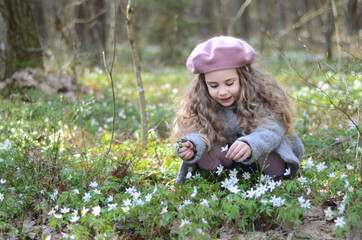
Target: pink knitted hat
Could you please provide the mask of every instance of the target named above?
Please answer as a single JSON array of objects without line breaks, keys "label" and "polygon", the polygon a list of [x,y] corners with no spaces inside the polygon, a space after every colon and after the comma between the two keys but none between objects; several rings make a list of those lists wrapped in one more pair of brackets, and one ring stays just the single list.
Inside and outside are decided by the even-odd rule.
[{"label": "pink knitted hat", "polygon": [[208,40],[207,41],[197,45],[188,58],[186,65],[189,70],[193,73],[205,73],[225,69],[239,68],[248,65],[252,64],[256,53],[254,49],[246,42],[236,38],[227,36],[221,36],[219,37],[215,37]]}]

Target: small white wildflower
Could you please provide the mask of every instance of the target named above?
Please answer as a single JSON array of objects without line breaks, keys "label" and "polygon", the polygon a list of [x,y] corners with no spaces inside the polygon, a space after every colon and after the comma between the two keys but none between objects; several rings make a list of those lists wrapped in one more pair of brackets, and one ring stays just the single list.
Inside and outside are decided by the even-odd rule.
[{"label": "small white wildflower", "polygon": [[126,206],[130,206],[132,203],[132,201],[131,200],[127,198],[128,199],[123,200],[123,204]]},{"label": "small white wildflower", "polygon": [[0,184],[5,184],[7,180],[5,179],[1,179],[0,182]]},{"label": "small white wildflower", "polygon": [[242,175],[242,176],[245,180],[249,180],[251,178],[251,174],[248,172],[244,172]]},{"label": "small white wildflower", "polygon": [[340,179],[342,179],[348,176],[345,174],[341,174],[340,177]]},{"label": "small white wildflower", "polygon": [[89,210],[90,209],[85,208],[84,206],[81,211],[81,216],[84,217]]},{"label": "small white wildflower", "polygon": [[192,198],[196,197],[196,196],[198,192],[196,188],[197,187],[194,187],[194,191],[191,195]]},{"label": "small white wildflower", "polygon": [[209,207],[209,203],[207,199],[202,199],[200,205],[205,207]]},{"label": "small white wildflower", "polygon": [[66,214],[71,210],[69,208],[65,207],[63,208],[62,208],[60,212],[64,214]]},{"label": "small white wildflower", "polygon": [[185,200],[183,203],[184,206],[190,205],[192,202],[189,200]]},{"label": "small white wildflower", "polygon": [[152,194],[147,194],[145,197],[146,202],[150,202],[152,198]]},{"label": "small white wildflower", "polygon": [[224,152],[228,150],[228,145],[226,145],[226,146],[221,148],[221,152]]},{"label": "small white wildflower", "polygon": [[221,174],[224,168],[224,166],[220,165],[217,167],[217,170],[216,172],[219,176]]},{"label": "small white wildflower", "polygon": [[101,194],[101,191],[97,189],[94,189],[93,192],[97,194]]},{"label": "small white wildflower", "polygon": [[348,170],[353,170],[354,168],[352,165],[348,164],[346,166]]},{"label": "small white wildflower", "polygon": [[91,199],[91,197],[90,193],[85,193],[84,197],[83,195],[83,199],[86,203],[87,202]]},{"label": "small white wildflower", "polygon": [[310,195],[311,191],[310,187],[308,187],[307,190],[306,194],[309,195]]},{"label": "small white wildflower", "polygon": [[333,211],[332,213],[331,207],[328,207],[328,208],[324,210],[326,218],[331,218],[333,215]]},{"label": "small white wildflower", "polygon": [[339,213],[342,214],[344,212],[346,204],[345,206],[345,203],[341,203],[338,208]]},{"label": "small white wildflower", "polygon": [[58,219],[60,219],[64,216],[61,214],[57,213],[53,215],[55,216],[54,217]]},{"label": "small white wildflower", "polygon": [[344,217],[336,217],[338,218],[334,220],[336,227],[343,227],[345,224]]},{"label": "small white wildflower", "polygon": [[98,186],[98,183],[94,181],[92,182],[91,182],[89,186],[95,188]]},{"label": "small white wildflower", "polygon": [[186,219],[182,219],[181,221],[180,228],[184,227],[186,225],[192,223]]},{"label": "small white wildflower", "polygon": [[231,186],[227,189],[232,193],[237,193],[241,191],[238,187],[239,186],[234,185],[232,186]]},{"label": "small white wildflower", "polygon": [[101,210],[100,206],[98,205],[92,208],[92,213],[94,216],[98,216],[100,214]]},{"label": "small white wildflower", "polygon": [[311,206],[310,200],[308,199],[306,200],[305,201],[303,204],[301,204],[302,209],[303,208],[310,208]]},{"label": "small white wildflower", "polygon": [[116,209],[117,205],[117,203],[111,204],[108,203],[108,211],[111,211]]},{"label": "small white wildflower", "polygon": [[74,223],[74,222],[78,221],[80,217],[78,216],[72,216],[70,220],[70,222]]},{"label": "small white wildflower", "polygon": [[309,169],[313,167],[314,165],[314,164],[311,157],[309,157],[304,166],[301,167],[304,169]]},{"label": "small white wildflower", "polygon": [[167,213],[168,212],[167,207],[163,207],[165,208],[162,208],[161,213],[162,214]]},{"label": "small white wildflower", "polygon": [[113,200],[113,195],[111,195],[107,198],[107,202],[112,202]]},{"label": "small white wildflower", "polygon": [[188,179],[192,177],[192,173],[189,171],[186,176],[186,179]]},{"label": "small white wildflower", "polygon": [[202,218],[202,223],[207,225],[208,223],[207,219],[206,221],[205,218]]},{"label": "small white wildflower", "polygon": [[303,176],[300,176],[298,179],[298,181],[302,183],[302,184],[307,183],[307,179]]},{"label": "small white wildflower", "polygon": [[237,169],[232,169],[234,170],[230,171],[230,177],[236,178],[238,172]]},{"label": "small white wildflower", "polygon": [[331,172],[333,173],[329,173],[328,176],[329,178],[333,178],[336,177],[335,172]]},{"label": "small white wildflower", "polygon": [[348,189],[348,191],[353,192],[354,190],[355,189],[351,186],[349,186]]},{"label": "small white wildflower", "polygon": [[133,193],[137,191],[135,187],[131,186],[133,187],[126,188],[126,193],[132,194]]},{"label": "small white wildflower", "polygon": [[291,169],[289,168],[285,170],[284,176],[286,176],[290,175],[291,171]]},{"label": "small white wildflower", "polygon": [[325,162],[322,162],[320,163],[316,166],[317,170],[317,172],[321,172],[324,171],[325,168],[326,170],[327,166],[325,166]]},{"label": "small white wildflower", "polygon": [[80,194],[79,190],[77,189],[75,189],[73,190],[74,194]]},{"label": "small white wildflower", "polygon": [[122,210],[125,212],[127,212],[131,209],[127,206],[123,207],[122,206]]}]

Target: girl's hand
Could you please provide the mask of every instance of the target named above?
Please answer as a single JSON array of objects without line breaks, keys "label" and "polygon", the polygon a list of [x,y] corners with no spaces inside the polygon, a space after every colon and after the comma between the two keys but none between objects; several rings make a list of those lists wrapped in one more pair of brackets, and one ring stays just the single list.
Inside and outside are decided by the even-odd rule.
[{"label": "girl's hand", "polygon": [[246,143],[241,141],[235,141],[230,147],[225,157],[229,159],[233,160],[237,162],[242,162],[246,159],[251,156],[251,150],[250,146]]},{"label": "girl's hand", "polygon": [[183,145],[179,148],[178,153],[181,158],[185,160],[187,160],[191,159],[194,155],[194,145],[189,141],[187,141],[179,144]]}]

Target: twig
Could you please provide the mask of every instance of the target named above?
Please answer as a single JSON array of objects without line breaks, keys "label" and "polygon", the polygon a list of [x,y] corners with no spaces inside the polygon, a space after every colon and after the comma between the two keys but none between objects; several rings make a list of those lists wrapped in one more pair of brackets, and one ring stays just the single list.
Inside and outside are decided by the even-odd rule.
[{"label": "twig", "polygon": [[304,158],[309,157],[318,153],[320,153],[329,148],[335,145],[343,142],[357,135],[359,133],[354,133],[354,134],[342,140],[337,141],[321,149],[320,150],[313,153],[308,154],[304,156]]},{"label": "twig", "polygon": [[[76,87],[76,97],[78,109],[78,117],[79,125],[81,133],[82,140],[83,152],[87,151],[86,150],[84,135],[82,125],[82,109],[80,103],[80,91],[79,84],[77,80],[77,76],[76,67],[77,61],[75,41],[73,39],[73,53],[74,63],[73,68],[74,76],[74,80]],[[74,33],[73,33],[74,35],[76,34]]]},{"label": "twig", "polygon": [[[115,96],[114,83],[112,73],[115,59],[116,45],[116,28],[114,28],[114,33],[113,50],[113,54],[111,67],[110,71],[109,69],[106,62],[105,52],[103,51],[102,53],[104,65],[105,68],[109,78],[111,82],[112,92],[113,110],[112,130],[111,138],[108,150],[106,155],[108,155],[111,150],[111,148],[114,136],[114,130],[116,114]],[[115,12],[115,22],[117,18],[117,9]],[[115,5],[116,9],[118,8]]]}]

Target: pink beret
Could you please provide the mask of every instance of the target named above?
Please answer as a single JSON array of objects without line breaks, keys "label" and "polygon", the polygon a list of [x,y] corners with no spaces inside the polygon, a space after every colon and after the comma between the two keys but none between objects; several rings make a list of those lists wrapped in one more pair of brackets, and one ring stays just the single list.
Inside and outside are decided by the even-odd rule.
[{"label": "pink beret", "polygon": [[205,73],[225,69],[239,68],[248,65],[252,64],[256,53],[254,49],[246,42],[236,38],[227,36],[221,36],[219,37],[215,37],[208,40],[207,41],[197,45],[188,58],[186,65],[189,70],[193,73]]}]

